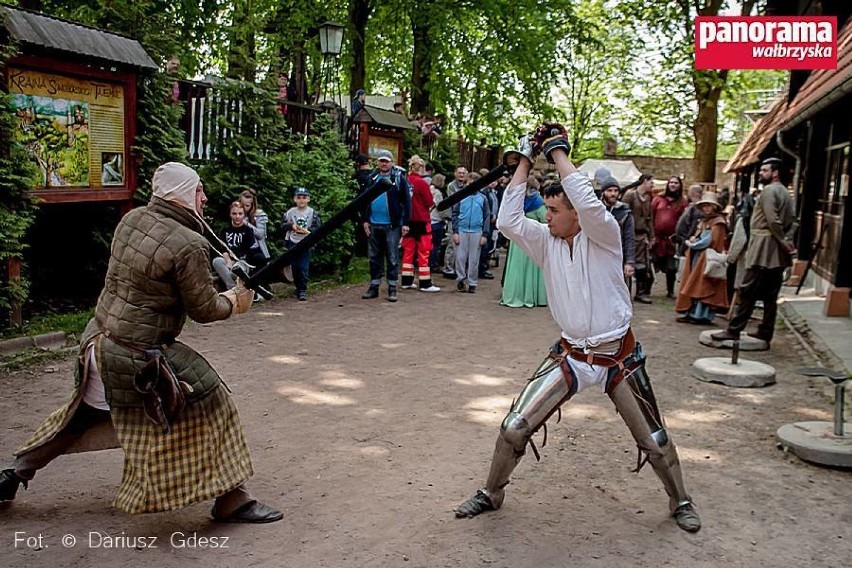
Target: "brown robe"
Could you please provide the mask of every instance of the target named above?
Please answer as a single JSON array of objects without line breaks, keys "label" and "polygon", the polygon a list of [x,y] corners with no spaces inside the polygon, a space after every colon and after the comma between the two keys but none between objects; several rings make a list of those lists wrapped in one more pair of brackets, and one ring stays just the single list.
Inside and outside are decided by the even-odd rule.
[{"label": "brown robe", "polygon": [[[685,262],[681,283],[675,305],[675,312],[685,312],[689,310],[693,300],[700,301],[718,310],[727,310],[729,305],[726,280],[710,278],[703,275],[706,262],[705,250],[697,251],[688,248],[686,253]],[[716,215],[701,221],[697,230],[699,233],[710,225],[712,232],[709,248],[721,253],[725,252],[727,235],[726,223],[723,215]],[[692,267],[692,258],[696,254],[700,255]]]}]

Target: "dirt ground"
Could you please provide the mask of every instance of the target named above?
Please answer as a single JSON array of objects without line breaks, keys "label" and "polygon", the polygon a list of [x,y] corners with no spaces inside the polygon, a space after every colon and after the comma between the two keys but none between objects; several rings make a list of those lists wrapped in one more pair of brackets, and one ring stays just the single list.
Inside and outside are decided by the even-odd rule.
[{"label": "dirt ground", "polygon": [[[812,466],[784,453],[776,446],[775,432],[782,424],[806,420],[832,420],[832,403],[821,381],[795,376],[794,368],[813,363],[789,332],[780,331],[771,352],[745,355],[776,366],[779,383],[763,389],[737,389],[692,379],[689,367],[696,358],[720,355],[696,341],[701,328],[675,323],[671,303],[656,295],[654,306],[636,305],[635,330],[649,354],[649,370],[670,431],[679,448],[686,483],[697,503],[705,526],[698,534],[683,533],[667,515],[667,499],[650,466],[633,475],[637,449],[606,395],[587,389],[566,405],[560,425],[551,424],[540,464],[529,451],[515,473],[502,510],[469,520],[455,520],[452,510],[483,483],[502,416],[559,333],[546,308],[512,309],[499,306],[499,280],[481,282],[477,295],[451,292],[452,282],[438,279],[445,291],[436,295],[402,290],[399,303],[361,300],[362,287],[348,287],[316,295],[303,304],[289,298],[256,305],[249,314],[211,325],[189,325],[180,339],[198,348],[217,368],[235,394],[257,471],[249,486],[257,497],[285,510],[284,521],[263,526],[221,525],[209,521],[209,502],[172,513],[129,516],[110,507],[123,469],[119,450],[62,457],[41,472],[12,505],[0,506],[0,565],[37,567],[78,566],[186,566],[200,561],[215,567],[391,567],[732,566],[848,566],[852,558],[852,481],[850,472]],[[0,455],[8,456],[69,393],[72,357],[0,376]],[[74,535],[76,545],[64,547],[63,535]]]}]

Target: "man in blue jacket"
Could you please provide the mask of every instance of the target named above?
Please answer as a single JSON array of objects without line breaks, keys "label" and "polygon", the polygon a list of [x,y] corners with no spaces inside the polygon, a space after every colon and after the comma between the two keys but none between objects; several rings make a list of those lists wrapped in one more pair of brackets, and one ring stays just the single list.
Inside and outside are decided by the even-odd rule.
[{"label": "man in blue jacket", "polygon": [[457,289],[461,292],[465,292],[467,283],[467,292],[472,293],[476,291],[480,257],[480,249],[486,242],[486,236],[490,211],[486,196],[478,191],[453,206],[452,219],[452,239],[456,252],[456,275]]},{"label": "man in blue jacket", "polygon": [[368,239],[368,253],[371,281],[368,290],[362,295],[363,299],[378,298],[380,284],[386,268],[386,275],[388,286],[388,300],[395,303],[398,299],[397,286],[399,267],[399,248],[401,238],[409,232],[408,222],[410,214],[410,187],[403,169],[394,166],[392,153],[387,150],[379,150],[376,154],[377,166],[370,174],[365,190],[369,190],[378,183],[384,184],[387,189],[368,205],[361,213],[361,221]]}]

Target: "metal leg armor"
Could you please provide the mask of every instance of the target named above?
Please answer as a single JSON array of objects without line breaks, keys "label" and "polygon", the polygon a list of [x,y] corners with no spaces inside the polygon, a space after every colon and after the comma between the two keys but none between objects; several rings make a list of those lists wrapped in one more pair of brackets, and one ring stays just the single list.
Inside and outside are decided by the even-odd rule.
[{"label": "metal leg armor", "polygon": [[636,348],[631,356],[624,361],[626,369],[621,380],[617,369],[613,368],[606,389],[616,408],[633,435],[640,452],[640,458],[636,471],[640,470],[646,461],[650,462],[670,498],[670,508],[673,515],[680,506],[693,503],[686,492],[682,478],[680,464],[675,445],[670,439],[665,428],[645,367],[645,355],[640,344]]},{"label": "metal leg armor", "polygon": [[[531,442],[531,438],[554,412],[576,393],[577,387],[576,379],[567,364],[561,364],[549,356],[542,362],[520,394],[503,421],[492,459],[486,486],[457,510],[457,516],[473,516],[487,510],[500,509],[504,498],[504,488],[509,482],[511,474],[525,453],[527,444]],[[552,353],[558,355],[561,351],[561,347],[557,344]]]}]

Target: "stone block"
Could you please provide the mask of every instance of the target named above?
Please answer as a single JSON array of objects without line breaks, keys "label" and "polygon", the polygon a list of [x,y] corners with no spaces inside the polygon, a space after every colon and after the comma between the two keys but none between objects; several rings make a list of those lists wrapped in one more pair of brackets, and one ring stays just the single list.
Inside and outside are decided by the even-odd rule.
[{"label": "stone block", "polygon": [[849,307],[850,287],[837,287],[831,286],[827,292],[824,305],[823,314],[828,317],[849,317],[850,313]]}]

